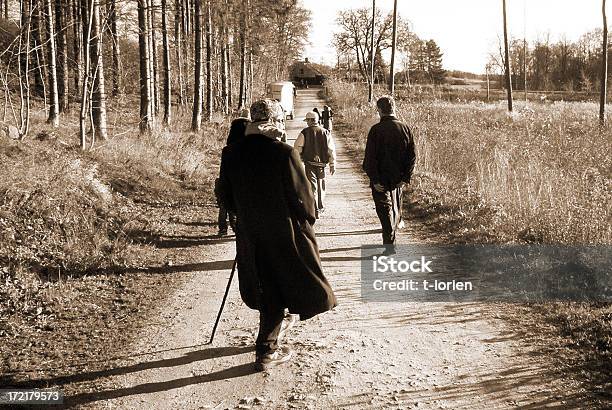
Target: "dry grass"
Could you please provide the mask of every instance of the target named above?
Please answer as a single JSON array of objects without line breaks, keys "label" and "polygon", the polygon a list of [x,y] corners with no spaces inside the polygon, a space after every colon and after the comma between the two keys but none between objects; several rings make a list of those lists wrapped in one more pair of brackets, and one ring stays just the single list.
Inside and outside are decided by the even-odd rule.
[{"label": "dry grass", "polygon": [[[568,244],[612,244],[612,159],[610,155],[612,126],[598,127],[597,105],[589,103],[519,104],[514,115],[509,115],[503,102],[493,104],[428,101],[415,104],[399,99],[398,114],[412,128],[417,146],[416,174],[410,189],[410,216],[423,216],[423,221],[441,241],[496,242],[534,242]],[[544,338],[561,365],[578,369],[598,390],[610,389],[609,373],[612,368],[612,307],[611,303],[551,302],[511,307],[505,312],[511,322],[516,322],[522,329],[539,327],[537,335]],[[363,103],[367,98],[362,86],[330,81],[329,86],[333,105],[340,119],[337,129],[348,147],[361,154],[355,157],[361,159],[368,130],[378,119],[373,105]],[[542,330],[542,324],[553,325],[553,332]],[[608,125],[612,120],[608,114]]]},{"label": "dry grass", "polygon": [[[228,118],[217,117],[203,126],[202,133],[194,134],[187,130],[191,123],[190,111],[175,110],[172,131],[159,128],[149,136],[138,136],[135,108],[138,104],[126,97],[114,102],[109,113],[109,139],[87,153],[79,150],[77,112],[62,117],[62,127],[53,130],[45,123],[46,115],[43,109],[34,110],[30,137],[21,143],[0,136],[0,386],[15,383],[46,385],[45,377],[56,374],[65,374],[72,364],[87,359],[103,362],[127,343],[151,308],[162,305],[166,292],[182,275],[150,275],[147,268],[163,266],[171,249],[158,249],[151,241],[163,234],[181,236],[183,225],[171,223],[179,216],[184,221],[212,221],[216,211],[213,196],[213,181],[218,172],[220,153],[227,134]],[[67,392],[77,388],[64,386]]]},{"label": "dry grass", "polygon": [[[610,125],[600,129],[597,119],[597,106],[587,103],[565,103],[520,105],[514,114],[509,115],[503,104],[463,103],[457,104],[435,101],[419,104],[412,104],[399,100],[398,115],[410,125],[416,139],[418,159],[414,188],[430,195],[434,192],[437,200],[442,203],[455,205],[462,214],[506,241],[530,241],[552,243],[612,244],[612,160],[609,153],[612,130]],[[353,84],[331,83],[332,97],[354,137],[354,149],[363,150],[368,129],[377,119],[374,108],[366,104],[355,104],[355,97],[365,101]],[[477,220],[483,208],[487,208],[487,220]]]}]

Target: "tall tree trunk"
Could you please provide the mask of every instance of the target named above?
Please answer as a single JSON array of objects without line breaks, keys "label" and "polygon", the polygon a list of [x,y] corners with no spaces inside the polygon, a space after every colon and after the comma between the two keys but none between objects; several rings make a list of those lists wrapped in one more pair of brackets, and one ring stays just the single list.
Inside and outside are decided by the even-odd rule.
[{"label": "tall tree trunk", "polygon": [[154,74],[153,49],[153,36],[154,36],[151,18],[152,0],[147,0],[146,15],[147,30],[146,31],[148,37],[147,44],[148,48],[147,49],[148,56],[147,60],[148,64],[147,69],[148,69],[149,91],[149,97],[151,120],[153,125],[155,118],[156,114],[155,107],[156,86]]},{"label": "tall tree trunk", "polygon": [[505,76],[507,91],[507,95],[508,111],[513,112],[512,89],[511,76],[509,54],[509,49],[507,28],[506,5],[506,0],[502,0],[503,2],[503,21],[504,41],[504,45],[505,49],[504,53],[505,65]]},{"label": "tall tree trunk", "polygon": [[240,74],[239,97],[238,108],[241,109],[245,107],[246,101],[246,80],[247,72],[246,74],[247,54],[247,47],[246,45],[247,37],[246,33],[248,28],[247,22],[248,10],[248,0],[247,1],[244,7],[246,7],[242,11],[242,20],[240,32]]},{"label": "tall tree trunk", "polygon": [[600,102],[599,119],[600,124],[603,125],[605,124],[605,108],[607,100],[607,91],[608,69],[608,32],[606,10],[606,0],[602,0],[603,35],[602,44],[602,53],[601,76]]},{"label": "tall tree trunk", "polygon": [[34,91],[37,96],[45,98],[45,81],[43,75],[43,67],[45,67],[45,61],[44,57],[40,14],[41,4],[43,0],[31,0],[30,12],[31,14],[31,29],[30,42],[33,53],[31,53],[32,65],[34,68]]},{"label": "tall tree trunk", "polygon": [[227,53],[229,46],[228,42],[229,40],[227,34],[226,24],[225,22],[220,31],[221,42],[220,56],[221,62],[220,60],[221,88],[221,98],[222,110],[224,114],[228,114],[229,109],[228,98],[228,72]]},{"label": "tall tree trunk", "polygon": [[147,18],[148,14],[147,7],[147,0],[138,0],[138,24],[139,28],[138,32],[139,44],[140,85],[140,123],[139,128],[141,134],[150,133],[152,129],[152,117],[150,96],[151,96],[150,84],[149,57],[150,57],[148,41],[149,39]]},{"label": "tall tree trunk", "polygon": [[91,59],[93,64],[92,68],[94,81],[93,82],[92,105],[92,118],[96,133],[99,139],[104,140],[107,138],[107,124],[106,101],[103,53],[103,49],[102,28],[100,14],[100,0],[90,0],[94,2],[92,24],[92,30]]},{"label": "tall tree trunk", "polygon": [[254,79],[253,70],[253,53],[252,48],[249,49],[248,58],[248,82],[247,91],[248,89],[247,98],[247,104],[250,104],[252,102],[253,90],[253,77]]},{"label": "tall tree trunk", "polygon": [[195,1],[194,8],[195,19],[194,24],[195,41],[194,48],[195,57],[194,72],[194,91],[193,112],[191,129],[193,132],[197,132],[201,129],[202,115],[202,104],[203,100],[202,95],[202,41],[201,18],[202,18],[200,1]]},{"label": "tall tree trunk", "polygon": [[150,38],[151,60],[152,79],[153,85],[152,92],[154,111],[156,115],[159,113],[159,75],[157,53],[157,43],[155,31],[155,0],[150,0],[149,9],[149,22]]},{"label": "tall tree trunk", "polygon": [[67,26],[66,22],[71,14],[70,11],[71,9],[69,0],[55,0],[56,37],[57,39],[57,77],[58,87],[59,109],[59,113],[68,112],[69,108],[69,75],[67,57]]},{"label": "tall tree trunk", "polygon": [[205,121],[210,121],[213,109],[212,86],[213,79],[212,72],[212,25],[210,0],[206,1],[206,25],[205,23],[206,31],[205,33],[206,37],[206,96]]},{"label": "tall tree trunk", "polygon": [[392,47],[391,56],[390,71],[390,75],[389,90],[392,97],[394,96],[395,92],[395,56],[396,52],[397,22],[397,0],[394,0],[393,18],[392,37]]},{"label": "tall tree trunk", "polygon": [[49,82],[49,114],[47,122],[48,123],[55,127],[59,126],[59,108],[58,89],[55,40],[53,20],[53,10],[51,0],[44,0],[44,13],[47,32],[48,44],[47,43],[48,59],[49,65],[47,70]]},{"label": "tall tree trunk", "polygon": [[109,14],[112,49],[112,96],[116,97],[120,95],[121,72],[120,71],[120,49],[118,32],[117,27],[117,17],[116,0],[111,0]]},{"label": "tall tree trunk", "polygon": [[[90,45],[92,33],[92,25],[94,1],[92,0],[80,0],[80,5],[82,22],[83,46],[83,63],[84,67],[83,72],[83,78],[81,82],[81,97],[80,120],[80,134],[81,148],[86,149],[86,125],[88,102],[89,86],[91,64]],[[92,143],[94,137],[92,134]]]},{"label": "tall tree trunk", "polygon": [[176,63],[178,71],[178,89],[179,87],[178,103],[183,106],[186,103],[185,98],[185,92],[183,74],[182,38],[181,33],[182,33],[183,13],[184,15],[183,6],[183,2],[180,0],[175,0],[175,13],[174,18],[175,30],[174,37],[176,56]]},{"label": "tall tree trunk", "polygon": [[227,81],[227,89],[228,111],[233,105],[233,87],[232,64],[232,51],[229,44],[229,31],[228,29],[226,38],[228,39],[226,55],[227,61],[227,74],[228,72]]},{"label": "tall tree trunk", "polygon": [[163,102],[164,108],[163,125],[167,127],[170,123],[171,117],[171,79],[170,56],[170,50],[168,38],[167,6],[167,0],[161,0],[162,25],[163,45],[163,55],[164,77],[164,95]]},{"label": "tall tree trunk", "polygon": [[31,23],[32,3],[28,0],[20,0],[20,25],[21,29],[19,37],[19,63],[18,67],[20,91],[20,110],[19,108],[20,120],[19,135],[21,140],[26,137],[29,130],[30,120],[30,83],[29,79],[30,61],[29,57],[31,40]]},{"label": "tall tree trunk", "polygon": [[372,12],[370,46],[370,63],[371,61],[370,70],[370,74],[368,82],[368,102],[372,102],[373,98],[374,74],[374,69],[375,65],[374,64],[375,60],[374,47],[375,18],[376,12],[376,1],[372,0]]},{"label": "tall tree trunk", "polygon": [[82,49],[83,51],[82,42],[83,36],[82,29],[81,8],[79,2],[81,0],[67,0],[71,2],[72,8],[73,41],[74,63],[75,66],[73,71],[74,79],[75,95],[79,95],[79,87],[80,79],[82,76]]}]

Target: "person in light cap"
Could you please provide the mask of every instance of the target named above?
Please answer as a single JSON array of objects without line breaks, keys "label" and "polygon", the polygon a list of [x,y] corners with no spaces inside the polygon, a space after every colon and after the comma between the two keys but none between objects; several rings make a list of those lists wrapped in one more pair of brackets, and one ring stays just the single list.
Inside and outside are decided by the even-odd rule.
[{"label": "person in light cap", "polygon": [[294,148],[298,151],[304,164],[306,174],[310,182],[315,199],[317,211],[317,219],[324,210],[325,186],[325,168],[328,164],[331,176],[335,173],[336,157],[335,144],[330,132],[319,125],[319,115],[315,112],[308,112],[304,118],[308,126],[301,131],[294,144]]},{"label": "person in light cap", "polygon": [[336,307],[337,300],[323,273],[313,225],[316,221],[314,198],[298,154],[291,146],[278,140],[277,136],[283,131],[277,107],[271,99],[253,102],[250,112],[253,122],[247,126],[247,136],[241,142],[224,147],[222,155],[220,177],[221,201],[227,209],[237,213],[237,264],[240,294],[246,306],[259,311],[259,331],[256,341],[256,370],[265,370],[290,360],[294,352],[287,346],[281,346],[279,340],[292,323],[285,320],[285,307],[292,314],[298,314],[301,321],[305,320]]}]

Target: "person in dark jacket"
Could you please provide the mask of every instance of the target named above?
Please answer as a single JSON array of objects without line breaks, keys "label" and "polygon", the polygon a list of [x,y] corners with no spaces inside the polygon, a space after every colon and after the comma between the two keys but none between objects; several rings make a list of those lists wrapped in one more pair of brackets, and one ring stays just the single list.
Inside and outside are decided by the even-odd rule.
[{"label": "person in dark jacket", "polygon": [[[285,308],[305,320],[331,309],[337,305],[335,296],[323,273],[313,226],[315,219],[315,206],[312,192],[296,150],[276,138],[280,130],[272,131],[275,125],[280,123],[278,104],[271,100],[261,100],[253,103],[251,107],[252,123],[247,126],[245,139],[238,143],[225,147],[222,154],[220,181],[222,201],[227,208],[237,213],[239,235],[249,248],[238,253],[238,274],[241,297],[247,306],[260,312],[259,333],[256,342],[256,368],[262,370],[289,360],[292,353],[288,347],[279,347],[278,337],[283,321]],[[267,121],[268,126],[264,127],[262,123]]]},{"label": "person in dark jacket", "polygon": [[333,127],[332,121],[333,115],[333,113],[331,109],[328,105],[324,105],[323,109],[321,113],[321,123],[324,128],[331,132]]},{"label": "person in dark jacket", "polygon": [[377,110],[380,116],[380,122],[372,126],[368,134],[363,165],[363,169],[368,175],[377,214],[380,220],[382,228],[383,243],[386,247],[386,253],[395,253],[396,230],[402,221],[402,189],[404,184],[410,182],[416,159],[415,148],[413,138],[408,126],[397,119],[395,115],[395,104],[393,98],[388,96],[383,96],[377,100]]},{"label": "person in dark jacket", "polygon": [[[235,233],[236,227],[236,214],[225,209],[219,198],[219,179],[217,178],[214,189],[215,195],[217,199],[217,203],[219,208],[218,217],[218,236],[224,236],[228,234],[228,218],[229,220],[229,224]],[[226,145],[231,145],[238,142],[244,138],[246,130],[247,124],[251,122],[249,118],[250,114],[248,109],[244,109],[239,112],[239,117],[232,121],[228,135]]]}]

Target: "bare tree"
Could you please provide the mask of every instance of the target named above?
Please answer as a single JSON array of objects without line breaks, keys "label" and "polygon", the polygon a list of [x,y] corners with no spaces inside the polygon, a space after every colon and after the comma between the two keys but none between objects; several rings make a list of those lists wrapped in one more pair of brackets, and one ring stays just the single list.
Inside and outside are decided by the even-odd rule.
[{"label": "bare tree", "polygon": [[205,121],[210,121],[213,108],[212,85],[213,80],[212,71],[212,26],[211,11],[210,0],[206,1],[206,23],[205,25],[206,47],[206,96]]},{"label": "bare tree", "polygon": [[176,56],[176,60],[179,92],[178,97],[178,103],[182,105],[186,104],[186,100],[183,69],[183,57],[182,53],[183,45],[183,38],[182,34],[184,30],[184,19],[183,0],[176,0],[175,3],[174,26],[174,41]]},{"label": "bare tree", "polygon": [[148,47],[147,51],[149,55],[147,59],[149,65],[148,66],[149,74],[148,76],[150,85],[149,85],[152,121],[158,112],[158,99],[157,88],[158,84],[156,74],[156,60],[154,22],[153,23],[154,11],[153,12],[154,5],[153,0],[147,0],[147,28],[146,32],[148,35]]},{"label": "bare tree", "polygon": [[106,101],[103,50],[102,24],[100,14],[100,0],[88,0],[94,3],[92,7],[93,14],[92,21],[91,56],[93,85],[91,99],[91,111],[92,123],[95,130],[92,134],[92,146],[94,142],[93,135],[97,135],[100,140],[107,140],[107,124]]},{"label": "bare tree", "polygon": [[20,0],[20,26],[21,28],[19,38],[19,63],[18,67],[20,99],[19,120],[19,135],[21,139],[25,138],[28,134],[30,123],[30,102],[31,94],[30,90],[29,73],[30,68],[29,61],[31,38],[31,17],[33,12],[31,0]]},{"label": "bare tree", "polygon": [[194,93],[193,110],[191,130],[194,132],[199,132],[201,127],[202,117],[202,104],[203,100],[202,93],[202,79],[203,75],[202,70],[202,34],[201,21],[202,17],[200,1],[194,1],[194,8],[195,17],[194,26],[195,39],[194,50],[195,54],[194,75]]},{"label": "bare tree", "polygon": [[51,0],[44,0],[45,9],[44,14],[48,37],[48,43],[47,47],[49,64],[48,68],[49,88],[49,114],[47,122],[54,127],[59,126],[59,108],[58,89],[55,40],[53,18],[52,9],[53,11]]},{"label": "bare tree", "polygon": [[87,145],[86,136],[86,124],[89,101],[89,85],[91,64],[90,45],[92,34],[92,25],[94,2],[93,0],[80,0],[81,10],[81,15],[83,23],[83,35],[84,39],[83,44],[84,56],[83,60],[84,66],[81,90],[80,126],[80,135],[81,149],[85,149]]},{"label": "bare tree", "polygon": [[69,111],[69,78],[67,44],[67,26],[66,22],[71,14],[70,12],[70,3],[65,0],[55,0],[55,16],[57,47],[57,81],[59,105],[59,112],[61,113]]},{"label": "bare tree", "polygon": [[599,121],[601,125],[605,125],[605,111],[607,92],[608,63],[608,34],[606,10],[606,0],[602,0],[602,7],[603,29],[602,53],[601,76],[600,104],[599,117]]},{"label": "bare tree", "polygon": [[110,34],[111,34],[112,50],[112,96],[117,97],[120,93],[120,51],[119,38],[117,28],[117,7],[116,0],[110,0],[109,7]]},{"label": "bare tree", "polygon": [[167,127],[170,124],[171,116],[171,79],[170,56],[170,48],[168,39],[167,4],[167,0],[161,0],[162,22],[163,55],[164,77],[164,96],[163,100],[164,114],[162,124]]},{"label": "bare tree", "polygon": [[83,28],[81,13],[80,0],[68,0],[71,4],[72,13],[71,14],[73,30],[73,47],[74,63],[75,67],[74,72],[74,80],[75,94],[79,95],[79,85],[82,74],[83,49],[82,44],[83,37],[82,26]]},{"label": "bare tree", "polygon": [[140,117],[139,128],[141,134],[149,133],[152,129],[152,111],[150,82],[149,57],[150,56],[148,42],[149,39],[147,17],[148,17],[147,4],[147,0],[138,0],[138,23],[139,29],[138,31],[139,45],[140,85]]},{"label": "bare tree", "polygon": [[46,65],[42,35],[41,20],[41,5],[43,0],[30,0],[30,11],[31,27],[30,42],[32,52],[29,58],[32,58],[34,77],[34,89],[37,96],[42,96],[46,102],[46,92],[45,81],[43,73],[43,69]]},{"label": "bare tree", "polygon": [[248,15],[249,1],[247,0],[242,11],[242,15],[240,31],[240,74],[239,95],[238,108],[242,108],[246,105],[247,67],[247,45]]}]

